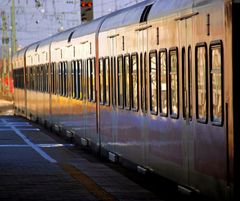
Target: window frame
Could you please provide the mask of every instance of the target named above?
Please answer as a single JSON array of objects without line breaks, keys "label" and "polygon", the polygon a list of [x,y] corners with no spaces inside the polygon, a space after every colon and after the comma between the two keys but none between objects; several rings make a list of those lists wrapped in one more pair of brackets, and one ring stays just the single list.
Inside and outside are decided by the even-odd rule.
[{"label": "window frame", "polygon": [[84,80],[83,81],[84,77],[83,64],[83,60],[81,59],[77,60],[76,61],[76,62],[78,66],[78,72],[76,76],[78,77],[78,83],[77,81],[78,87],[78,95],[76,99],[81,100],[85,99],[84,98],[84,92],[83,88]]},{"label": "window frame", "polygon": [[[129,110],[131,109],[131,74],[130,76],[131,70],[131,55],[128,53],[124,55],[124,62],[123,60],[124,66],[123,71],[124,87],[125,91],[124,89],[124,109]],[[128,91],[129,95],[129,106],[126,105],[126,96],[127,98],[126,92],[127,94],[126,85],[126,67],[125,62],[126,64],[125,59],[128,58],[129,60],[129,79],[128,77],[129,81],[129,93]]]},{"label": "window frame", "polygon": [[[118,55],[117,58],[117,82],[116,81],[117,85],[117,102],[118,108],[123,109],[124,107],[124,98],[125,100],[124,94],[124,90],[125,92],[124,87],[124,64],[123,55]],[[122,100],[122,105],[118,104],[120,103],[119,88],[119,59],[123,60],[122,61],[122,91],[123,95]]]},{"label": "window frame", "polygon": [[[103,57],[99,58],[99,101],[100,105],[104,105],[105,101],[105,95],[104,90],[105,92],[104,80],[104,76],[105,72],[104,68],[105,64],[105,61]],[[101,78],[100,78],[102,75],[102,88],[104,89],[101,89]],[[101,63],[102,61],[102,74],[101,71],[101,67],[100,69]],[[102,98],[103,100],[100,99]]]},{"label": "window frame", "polygon": [[[159,74],[158,72],[159,76],[159,93],[158,91],[159,95],[158,94],[159,98],[159,110],[160,116],[164,117],[168,117],[169,109],[169,91],[168,93],[169,87],[169,82],[168,84],[169,78],[169,73],[168,69],[169,71],[168,56],[168,52],[166,48],[161,48],[159,51],[158,56],[159,56],[158,60],[159,64],[158,63],[159,69]],[[162,96],[161,83],[161,53],[165,53],[166,55],[166,92],[167,108],[167,112],[165,113],[162,112],[162,106],[161,102],[162,100],[161,101]]]},{"label": "window frame", "polygon": [[[150,108],[150,113],[153,115],[157,115],[158,113],[158,92],[159,94],[158,89],[159,91],[158,82],[158,57],[157,50],[151,50],[149,53],[149,97],[150,105],[149,110]],[[152,108],[152,89],[151,80],[152,82],[151,77],[151,55],[153,55],[154,54],[156,58],[156,111],[153,111]]]},{"label": "window frame", "polygon": [[[174,119],[178,119],[179,117],[180,110],[179,105],[180,105],[179,103],[180,99],[179,94],[179,52],[178,47],[171,47],[169,50],[168,54],[169,64],[169,113],[171,118]],[[172,93],[171,76],[171,52],[173,52],[176,51],[177,64],[176,68],[177,84],[177,114],[173,114],[172,111],[172,95],[171,91]]]},{"label": "window frame", "polygon": [[192,53],[193,53],[191,45],[189,45],[187,49],[187,59],[188,63],[187,67],[188,73],[188,81],[189,79],[187,86],[188,84],[188,105],[189,103],[188,114],[189,116],[188,117],[190,121],[192,121],[193,115],[193,97],[194,99],[193,95],[194,91],[193,86],[193,57]]},{"label": "window frame", "polygon": [[[139,75],[138,77],[139,71],[139,57],[138,52],[134,52],[131,54],[130,61],[130,88],[131,94],[130,92],[131,102],[130,100],[131,104],[131,111],[138,112],[139,108]],[[137,73],[136,71],[137,79],[137,103],[136,107],[133,107],[133,83],[132,76],[133,70],[132,66],[133,68],[133,63],[132,63],[134,55],[135,57],[136,55],[136,59]]]},{"label": "window frame", "polygon": [[[212,124],[212,125],[222,127],[224,123],[224,59],[223,44],[222,40],[215,40],[211,42],[209,48],[209,72],[210,76],[209,77],[210,81],[209,86],[210,84],[210,117]],[[217,47],[220,46],[221,50],[221,69],[220,67],[221,73],[221,96],[222,94],[221,101],[222,106],[221,113],[222,111],[221,118],[221,122],[215,121],[213,119],[213,99],[212,94],[213,89],[212,84],[212,53],[213,47]]]},{"label": "window frame", "polygon": [[[198,123],[207,124],[208,122],[208,89],[208,70],[209,72],[208,65],[208,52],[207,43],[205,42],[200,42],[196,44],[195,49],[195,84],[196,88],[195,92],[196,102],[196,118]],[[205,119],[200,119],[199,117],[198,100],[198,59],[197,61],[198,48],[200,48],[203,47],[205,48],[205,61],[206,71],[205,75],[206,77],[205,81],[206,89],[206,115]]]},{"label": "window frame", "polygon": [[[104,63],[105,77],[106,75],[105,79],[105,83],[104,81],[105,85],[105,100],[104,105],[109,106],[110,106],[110,99],[111,101],[110,92],[110,82],[111,84],[110,77],[110,57],[105,57],[104,59]],[[108,102],[106,98],[107,91],[106,88],[107,90],[106,83],[106,77],[108,77]],[[108,72],[107,74],[106,65],[108,59]]]}]

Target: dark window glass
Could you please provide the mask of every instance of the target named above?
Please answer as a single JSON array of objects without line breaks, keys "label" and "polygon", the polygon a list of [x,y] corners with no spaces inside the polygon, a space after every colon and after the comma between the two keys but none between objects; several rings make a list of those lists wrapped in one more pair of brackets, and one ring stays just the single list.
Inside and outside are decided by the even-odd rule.
[{"label": "dark window glass", "polygon": [[62,95],[67,96],[68,94],[68,90],[67,92],[68,86],[68,70],[67,72],[68,69],[67,64],[68,66],[67,62],[65,62],[63,63],[64,67],[64,79],[63,77],[64,81],[63,79],[64,85],[64,94]]},{"label": "dark window glass", "polygon": [[157,114],[158,110],[157,109],[157,52],[155,51],[150,53],[150,109],[151,113],[156,114]]},{"label": "dark window glass", "polygon": [[109,58],[106,58],[105,61],[105,86],[106,88],[105,93],[105,97],[106,101],[105,99],[105,104],[109,105],[110,103],[110,75],[109,71],[110,73],[109,62]]},{"label": "dark window glass", "polygon": [[131,77],[130,79],[132,88],[131,91],[132,104],[131,107],[133,110],[137,110],[138,108],[138,56],[137,54],[133,54],[131,57]]},{"label": "dark window glass", "polygon": [[100,90],[99,88],[100,94],[100,98],[99,96],[100,100],[100,104],[101,102],[103,105],[104,101],[104,61],[105,60],[101,59],[99,61],[99,84]]},{"label": "dark window glass", "polygon": [[222,50],[222,42],[220,41],[215,44],[216,43],[212,43],[210,47],[210,65],[211,75],[210,79],[211,87],[211,120],[216,123],[220,125],[222,124],[223,114],[223,103],[222,105],[223,99],[223,80],[222,71],[223,67]]},{"label": "dark window glass", "polygon": [[92,88],[92,101],[95,101],[96,100],[96,96],[95,89],[96,91],[95,84],[95,59],[91,59],[92,72],[91,73]]},{"label": "dark window glass", "polygon": [[117,60],[118,76],[118,106],[122,108],[123,106],[123,102],[124,98],[123,89],[124,85],[123,87],[123,59],[121,55],[120,58],[119,56]]},{"label": "dark window glass", "polygon": [[55,83],[55,74],[54,76],[55,72],[55,68],[54,70],[55,66],[55,63],[52,63],[51,66],[51,93],[54,93]]},{"label": "dark window glass", "polygon": [[196,52],[196,71],[197,75],[196,77],[197,91],[196,89],[197,95],[197,119],[198,119],[202,122],[206,122],[207,120],[207,48],[205,44],[204,45],[198,46],[197,45]]},{"label": "dark window glass", "polygon": [[189,117],[191,120],[193,112],[193,111],[192,90],[192,55],[191,46],[189,46],[188,49],[188,77],[189,83],[188,81],[189,92],[188,90],[189,95],[188,100],[189,98]]},{"label": "dark window glass", "polygon": [[58,94],[61,95],[62,95],[62,90],[63,86],[62,79],[62,65],[63,64],[59,63],[59,75],[58,82],[59,80],[58,89]]},{"label": "dark window glass", "polygon": [[125,75],[124,74],[125,84],[125,104],[124,104],[126,108],[130,108],[130,56],[128,55],[124,57],[124,67],[125,67],[124,71]]},{"label": "dark window glass", "polygon": [[168,88],[167,65],[167,50],[162,50],[164,51],[160,51],[159,55],[160,77],[160,113],[165,116],[167,115],[168,109],[167,111],[168,103]]},{"label": "dark window glass", "polygon": [[76,89],[75,91],[76,84],[75,86],[76,80],[76,76],[75,67],[76,63],[77,62],[73,61],[71,63],[71,94],[72,98],[76,98]]},{"label": "dark window glass", "polygon": [[77,70],[76,70],[78,77],[76,84],[77,84],[77,98],[80,98],[81,101],[83,98],[83,69],[82,60],[81,60],[77,62],[77,67],[76,65]]},{"label": "dark window glass", "polygon": [[92,69],[91,61],[89,58],[87,61],[87,84],[88,88],[87,86],[88,92],[88,99],[90,102],[92,98],[91,94],[92,90],[92,83],[91,79]]},{"label": "dark window glass", "polygon": [[46,88],[46,92],[49,92],[49,71],[48,73],[49,67],[48,69],[48,64],[46,64],[46,86],[45,84]]},{"label": "dark window glass", "polygon": [[188,92],[187,85],[187,81],[186,72],[187,74],[186,67],[186,56],[185,47],[183,47],[182,50],[182,91],[183,95],[182,93],[183,103],[183,117],[186,118],[187,114],[187,90]]},{"label": "dark window glass", "polygon": [[142,111],[146,111],[147,107],[147,100],[146,85],[147,87],[146,82],[147,84],[146,78],[147,80],[146,71],[146,51],[143,55],[141,52],[140,59],[140,63],[141,67],[140,65],[141,71],[141,107]]},{"label": "dark window glass", "polygon": [[116,103],[116,64],[115,57],[113,57],[112,56],[111,61],[112,69],[111,67],[112,78],[112,103],[115,107]]},{"label": "dark window glass", "polygon": [[88,74],[87,72],[88,76],[87,75],[88,82],[88,97],[89,101],[95,101],[95,60],[93,59],[88,59],[87,62],[87,68]]},{"label": "dark window glass", "polygon": [[40,69],[40,91],[43,92],[43,78],[44,80],[43,71],[43,66],[41,66]]},{"label": "dark window glass", "polygon": [[179,106],[178,99],[179,101],[178,94],[178,58],[178,52],[176,48],[175,49],[171,49],[169,52],[170,56],[169,57],[170,63],[169,67],[170,73],[170,113],[173,118],[177,118],[178,116],[178,104]]}]

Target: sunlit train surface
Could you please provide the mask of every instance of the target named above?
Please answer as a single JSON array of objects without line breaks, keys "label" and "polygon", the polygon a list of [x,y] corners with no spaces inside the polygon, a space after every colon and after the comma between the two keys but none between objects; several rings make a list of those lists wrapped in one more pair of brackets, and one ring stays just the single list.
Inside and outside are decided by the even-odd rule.
[{"label": "sunlit train surface", "polygon": [[83,144],[113,160],[117,160],[121,163],[130,163],[135,165],[136,169],[142,172],[148,171],[156,173],[178,183],[181,189],[188,189],[199,192],[218,200],[226,200],[233,199],[234,189],[239,181],[238,166],[236,161],[240,154],[239,147],[239,124],[236,120],[239,116],[239,101],[236,96],[239,84],[239,57],[237,53],[239,32],[238,17],[240,9],[239,2],[223,0],[148,0],[71,29],[30,45],[18,52],[13,61],[14,81],[15,113],[40,122],[73,136]]}]

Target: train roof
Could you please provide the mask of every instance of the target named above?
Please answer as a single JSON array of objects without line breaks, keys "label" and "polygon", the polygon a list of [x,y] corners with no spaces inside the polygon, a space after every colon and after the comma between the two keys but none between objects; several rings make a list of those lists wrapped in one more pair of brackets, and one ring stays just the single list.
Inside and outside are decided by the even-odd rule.
[{"label": "train roof", "polygon": [[92,21],[81,25],[77,27],[75,31],[72,36],[72,38],[75,38],[80,37],[86,35],[88,35],[92,33],[97,33],[102,23],[108,15],[101,17]]},{"label": "train roof", "polygon": [[30,46],[27,46],[23,48],[18,51],[17,50],[16,57],[23,57],[29,47]]},{"label": "train roof", "polygon": [[157,18],[158,18],[169,15],[175,12],[190,8],[192,8],[205,5],[213,2],[220,1],[224,1],[222,0],[170,0],[172,1],[166,0],[157,0],[152,7],[149,14],[148,19],[151,20]]},{"label": "train roof", "polygon": [[115,12],[108,15],[102,24],[100,31],[101,32],[116,28],[121,27],[127,26],[132,24],[139,23],[144,10],[148,5],[153,4],[155,0],[147,0],[142,2]]},{"label": "train roof", "polygon": [[64,31],[52,36],[53,37],[48,38],[53,42],[56,42],[61,41],[68,40],[68,39],[70,36],[75,30],[76,29],[78,28],[76,27],[72,27],[74,28],[71,28],[67,30]]}]

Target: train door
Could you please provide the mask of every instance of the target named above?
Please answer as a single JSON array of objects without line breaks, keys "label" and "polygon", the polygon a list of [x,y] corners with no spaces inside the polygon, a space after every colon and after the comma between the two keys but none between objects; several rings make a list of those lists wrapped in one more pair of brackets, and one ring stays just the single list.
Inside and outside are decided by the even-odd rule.
[{"label": "train door", "polygon": [[178,24],[179,28],[179,55],[181,63],[178,65],[181,69],[180,80],[179,84],[180,86],[181,99],[180,103],[182,111],[182,121],[183,119],[182,128],[182,135],[184,151],[184,180],[187,186],[191,186],[191,179],[192,161],[194,153],[193,152],[193,128],[192,116],[193,100],[192,87],[193,83],[192,82],[193,74],[192,70],[193,68],[192,64],[193,64],[192,58],[193,30],[194,32],[193,25],[193,15],[186,19],[180,19]]},{"label": "train door", "polygon": [[88,94],[88,81],[87,77],[88,75],[88,71],[87,66],[88,68],[87,61],[87,53],[88,47],[87,49],[88,42],[86,42],[81,44],[81,48],[83,55],[80,56],[83,58],[81,64],[80,68],[82,69],[82,75],[83,73],[82,79],[83,77],[82,84],[82,91],[83,89],[82,95],[82,99],[83,103],[81,107],[81,113],[83,114],[81,118],[81,122],[80,122],[82,130],[83,130],[82,135],[86,138],[87,120],[87,112]]},{"label": "train door", "polygon": [[150,27],[151,26],[146,26],[148,27],[141,27],[140,29],[136,30],[138,46],[139,56],[140,79],[140,98],[139,102],[140,110],[142,114],[141,131],[140,130],[141,136],[141,141],[144,142],[142,147],[141,148],[141,157],[140,161],[146,166],[148,166],[148,149],[149,151],[148,144],[148,134],[149,136],[148,129],[147,119],[148,109],[148,96],[147,98],[148,91],[147,84],[148,64],[148,31]]},{"label": "train door", "polygon": [[[117,130],[117,108],[117,57],[117,39],[119,35],[117,34],[109,37],[110,56],[110,68],[111,90],[112,96],[111,94],[112,100],[112,133],[111,131],[112,135],[111,138],[113,146],[116,142]],[[116,147],[114,146],[109,148],[114,152],[116,151]]]}]

